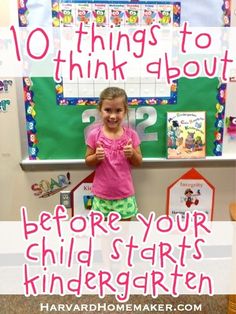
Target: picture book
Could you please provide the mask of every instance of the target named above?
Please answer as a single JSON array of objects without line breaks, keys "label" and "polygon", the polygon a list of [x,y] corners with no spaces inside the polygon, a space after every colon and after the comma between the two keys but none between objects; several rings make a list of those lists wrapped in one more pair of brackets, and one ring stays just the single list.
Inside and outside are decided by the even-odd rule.
[{"label": "picture book", "polygon": [[191,112],[167,112],[167,159],[179,159],[204,158],[206,155],[206,116],[205,111],[195,111]]}]

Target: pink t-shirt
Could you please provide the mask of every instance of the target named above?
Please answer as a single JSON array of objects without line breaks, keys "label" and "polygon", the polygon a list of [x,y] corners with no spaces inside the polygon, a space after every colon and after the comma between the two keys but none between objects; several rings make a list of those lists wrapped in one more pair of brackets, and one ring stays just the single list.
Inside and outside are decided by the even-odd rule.
[{"label": "pink t-shirt", "polygon": [[134,189],[131,172],[131,165],[128,159],[124,155],[123,149],[126,144],[131,140],[134,148],[140,145],[140,140],[136,132],[132,129],[127,127],[123,127],[124,131],[121,137],[115,140],[107,138],[104,134],[102,130],[102,126],[97,126],[89,132],[87,137],[86,144],[90,147],[95,150],[99,142],[105,151],[105,159],[98,164],[96,168],[93,184],[92,190],[93,194],[101,198],[106,199],[110,199],[112,200],[126,198],[130,196],[134,195]]}]

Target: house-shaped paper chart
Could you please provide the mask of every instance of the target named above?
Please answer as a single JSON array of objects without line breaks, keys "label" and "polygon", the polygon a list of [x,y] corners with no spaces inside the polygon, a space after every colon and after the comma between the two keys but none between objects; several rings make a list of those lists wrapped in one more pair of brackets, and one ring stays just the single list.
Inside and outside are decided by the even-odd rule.
[{"label": "house-shaped paper chart", "polygon": [[176,214],[180,214],[184,219],[186,211],[192,212],[196,210],[201,211],[207,214],[209,221],[213,219],[214,200],[215,192],[215,187],[199,173],[196,169],[192,168],[168,187],[167,192],[167,214],[175,218]]},{"label": "house-shaped paper chart", "polygon": [[92,188],[92,184],[94,177],[95,172],[92,172],[92,173],[75,186],[71,191],[71,198],[72,216],[76,215],[80,215],[87,216],[92,206],[93,195],[91,190]]}]

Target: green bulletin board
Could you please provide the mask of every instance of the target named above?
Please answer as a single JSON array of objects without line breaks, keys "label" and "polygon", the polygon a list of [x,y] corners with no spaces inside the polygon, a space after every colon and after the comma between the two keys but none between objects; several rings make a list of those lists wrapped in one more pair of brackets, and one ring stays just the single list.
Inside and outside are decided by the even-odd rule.
[{"label": "green bulletin board", "polygon": [[[218,79],[199,78],[193,80],[182,78],[178,82],[178,95],[176,104],[158,105],[153,106],[147,105],[130,106],[130,123],[138,132],[141,138],[141,147],[144,158],[165,158],[167,149],[166,138],[166,113],[169,111],[206,111],[206,136],[207,156],[221,155],[221,150],[219,144],[222,140],[223,128],[222,121],[224,106],[224,100],[225,86],[219,85]],[[86,128],[95,120],[94,115],[96,111],[96,106],[59,106],[56,101],[55,88],[55,83],[52,78],[32,78],[29,91],[32,96],[34,107],[33,111],[35,135],[29,146],[29,156],[33,159],[83,159],[85,152],[85,138],[84,133]],[[32,134],[28,131],[29,140]]]},{"label": "green bulletin board", "polygon": [[[26,126],[28,141],[28,157],[32,160],[83,159],[85,154],[85,134],[90,124],[98,122],[98,113],[93,101],[84,101],[73,98],[64,98],[64,86],[55,82],[52,77],[25,77],[23,81],[25,109],[26,113]],[[134,98],[130,101],[129,120],[130,126],[136,129],[140,137],[143,157],[155,159],[167,157],[167,112],[174,111],[206,111],[206,156],[221,156],[222,152],[224,121],[226,89],[226,84],[221,84],[217,78],[212,79],[200,77],[196,79],[179,78],[177,84],[173,82],[170,88],[170,99],[144,99],[142,94],[139,99]],[[196,26],[208,24],[208,26],[223,25],[230,26],[230,0],[217,0],[217,5],[211,6],[205,2],[198,13],[188,0],[180,0],[166,5],[172,5],[173,17],[168,20],[179,26],[180,20],[189,21]],[[31,5],[29,10],[27,6],[27,0],[22,0],[19,9],[19,25],[23,27],[31,25],[27,19],[29,15],[31,23],[41,22],[44,26],[45,21],[54,27],[63,26],[71,26],[70,24],[64,25],[66,20],[62,17],[63,9],[69,8],[77,12],[82,2],[78,0],[69,1],[63,0],[59,2],[55,0],[49,1],[44,0],[40,2],[47,13],[51,11],[52,15],[39,15],[37,1]],[[147,5],[146,1],[140,1],[138,5],[142,6],[141,13],[148,4],[157,8],[161,3],[150,0]],[[205,19],[205,14],[210,14],[211,18]],[[108,6],[114,6],[109,2],[103,1]],[[128,6],[133,1],[126,1]],[[92,3],[91,8],[95,5],[92,1],[87,1]],[[21,18],[24,14],[23,23]]]}]

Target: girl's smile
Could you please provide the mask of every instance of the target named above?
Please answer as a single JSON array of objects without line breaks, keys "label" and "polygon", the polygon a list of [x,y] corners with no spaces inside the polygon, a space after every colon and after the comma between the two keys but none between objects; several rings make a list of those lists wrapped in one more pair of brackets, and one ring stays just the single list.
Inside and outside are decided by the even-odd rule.
[{"label": "girl's smile", "polygon": [[126,110],[125,111],[124,101],[123,97],[119,97],[111,100],[107,99],[103,101],[101,109],[101,117],[106,128],[111,131],[118,131],[124,118],[125,118]]}]

